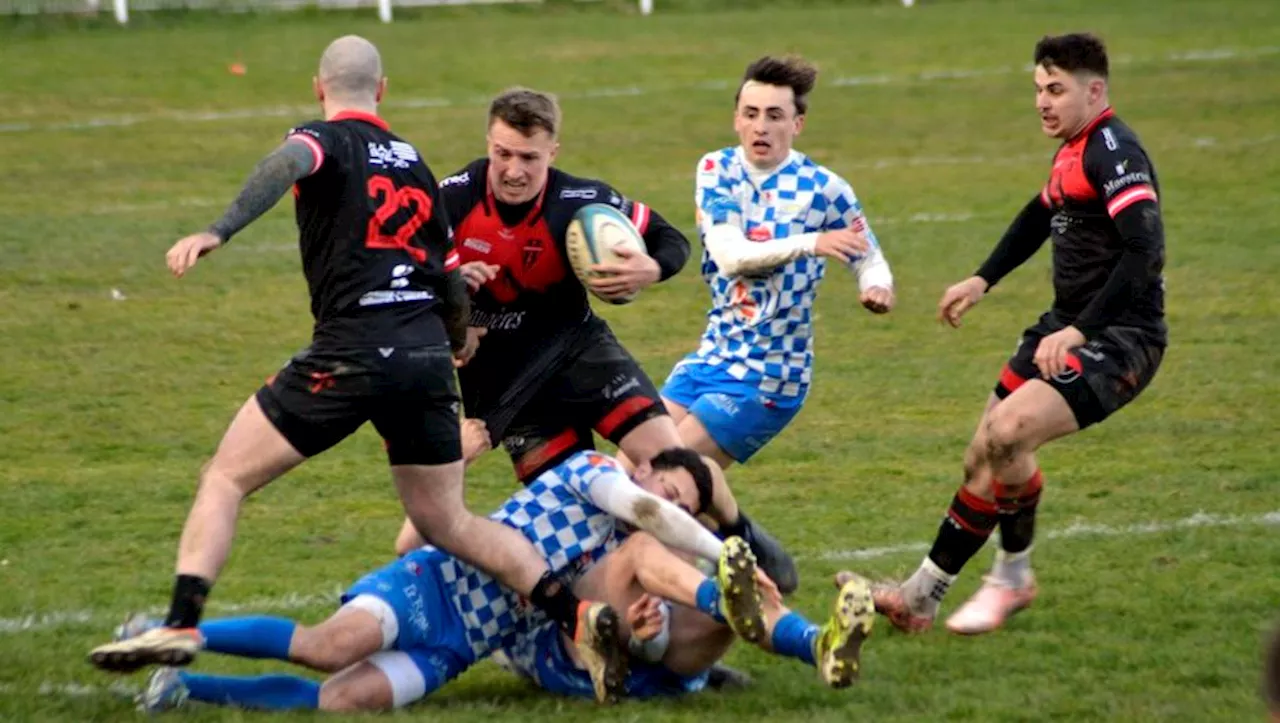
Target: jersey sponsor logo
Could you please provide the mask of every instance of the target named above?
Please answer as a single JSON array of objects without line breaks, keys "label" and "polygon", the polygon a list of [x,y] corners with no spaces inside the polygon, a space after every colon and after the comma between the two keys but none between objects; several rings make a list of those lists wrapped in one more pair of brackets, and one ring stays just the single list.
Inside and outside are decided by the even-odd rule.
[{"label": "jersey sponsor logo", "polygon": [[1108,181],[1104,185],[1104,194],[1109,196],[1118,191],[1128,186],[1136,184],[1150,184],[1152,181],[1150,174],[1143,171],[1136,171]]},{"label": "jersey sponsor logo", "polygon": [[621,374],[616,376],[604,387],[603,394],[606,399],[612,400],[620,398],[629,391],[636,389],[641,385],[638,377]]},{"label": "jersey sponsor logo", "polygon": [[470,175],[469,170],[461,173],[448,177],[439,182],[439,187],[443,188],[458,185],[465,185],[470,183]]},{"label": "jersey sponsor logo", "polygon": [[286,138],[296,134],[303,134],[319,140],[321,136],[319,132],[315,129],[303,127],[297,127],[292,129],[286,134]]},{"label": "jersey sponsor logo", "polygon": [[425,611],[426,604],[421,595],[417,584],[412,584],[401,588],[409,604],[407,614],[409,621],[418,632],[424,636],[430,631],[430,625]]},{"label": "jersey sponsor logo", "polygon": [[391,141],[387,144],[382,144],[370,141],[368,147],[369,163],[374,166],[385,168],[390,167],[398,169],[406,169],[419,160],[419,156],[415,148],[410,144],[400,141]]},{"label": "jersey sponsor logo", "polygon": [[395,349],[394,347],[379,347],[378,350],[380,354],[383,358],[388,358],[394,353]]},{"label": "jersey sponsor logo", "polygon": [[746,236],[749,240],[756,242],[763,242],[771,240],[773,236],[770,230],[764,226],[756,226],[749,230]]},{"label": "jersey sponsor logo", "polygon": [[488,312],[473,308],[470,316],[469,325],[500,330],[516,330],[523,324],[525,311],[509,312]]},{"label": "jersey sponsor logo", "polygon": [[1118,148],[1118,142],[1111,128],[1105,126],[1102,130],[1102,134],[1106,148],[1112,151],[1116,151]]},{"label": "jersey sponsor logo", "polygon": [[571,199],[592,200],[598,197],[598,190],[594,188],[566,188],[560,191],[559,199]]},{"label": "jersey sponsor logo", "polygon": [[703,173],[713,173],[716,169],[716,161],[712,158],[708,157],[703,162],[700,172]]},{"label": "jersey sponsor logo", "polygon": [[539,257],[545,249],[545,247],[542,239],[535,237],[526,241],[522,251],[522,262],[526,270],[532,268],[536,263]]},{"label": "jersey sponsor logo", "polygon": [[368,292],[362,295],[358,302],[360,306],[369,306],[416,301],[427,301],[435,298],[434,294],[427,290],[380,290]]},{"label": "jersey sponsor logo", "polygon": [[464,248],[470,249],[482,254],[488,254],[492,249],[492,245],[483,240],[471,237],[469,237],[464,240],[462,244]]}]

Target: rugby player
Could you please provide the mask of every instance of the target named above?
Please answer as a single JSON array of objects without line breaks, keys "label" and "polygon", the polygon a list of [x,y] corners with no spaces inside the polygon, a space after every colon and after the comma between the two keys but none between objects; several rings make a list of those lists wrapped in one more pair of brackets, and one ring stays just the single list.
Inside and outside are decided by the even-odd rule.
[{"label": "rugby player", "polygon": [[1023,208],[976,274],[948,288],[938,304],[938,319],[952,327],[1002,279],[1033,255],[1051,237],[1054,298],[1051,308],[1023,333],[1018,348],[1004,367],[964,457],[964,483],[950,504],[928,556],[904,585],[877,588],[876,607],[901,629],[919,631],[929,628],[952,581],[997,526],[1000,530],[1000,545],[993,568],[979,591],[947,620],[947,628],[957,634],[981,634],[995,629],[1034,600],[1038,592],[1030,561],[1037,507],[1044,479],[1034,454],[1042,445],[1097,424],[1135,399],[1152,382],[1167,345],[1162,272],[1166,248],[1156,172],[1137,136],[1112,110],[1108,94],[1109,63],[1103,42],[1091,34],[1071,34],[1040,39],[1034,50],[1036,105],[1044,134],[1063,141],[1055,154],[1048,182]]}]

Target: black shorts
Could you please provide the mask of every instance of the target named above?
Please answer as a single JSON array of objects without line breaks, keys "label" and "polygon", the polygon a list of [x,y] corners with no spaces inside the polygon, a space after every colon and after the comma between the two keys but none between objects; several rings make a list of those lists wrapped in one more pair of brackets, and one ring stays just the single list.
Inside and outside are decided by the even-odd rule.
[{"label": "black shorts", "polygon": [[[1153,379],[1163,358],[1165,346],[1154,341],[1149,333],[1139,328],[1114,326],[1106,329],[1092,340],[1068,353],[1066,370],[1046,381],[1063,396],[1072,410],[1081,430],[1103,420],[1137,397]],[[1024,331],[1017,349],[1004,368],[994,390],[998,398],[1003,399],[1029,379],[1040,378],[1039,368],[1034,364],[1034,358],[1040,339],[1067,326],[1049,312],[1042,316],[1038,322]]]},{"label": "black shorts", "polygon": [[300,352],[257,392],[256,398],[270,421],[299,453],[309,458],[323,452],[354,433],[365,421],[371,421],[385,442],[391,465],[433,465],[450,463],[461,459],[459,408],[450,348],[443,346],[344,350],[311,347]]},{"label": "black shorts", "polygon": [[561,356],[558,366],[535,379],[521,379],[522,384],[504,396],[506,404],[478,413],[497,440],[501,442],[514,462],[518,479],[526,483],[578,451],[594,448],[593,431],[616,443],[643,422],[667,413],[654,383],[606,327],[580,339],[571,353]]}]

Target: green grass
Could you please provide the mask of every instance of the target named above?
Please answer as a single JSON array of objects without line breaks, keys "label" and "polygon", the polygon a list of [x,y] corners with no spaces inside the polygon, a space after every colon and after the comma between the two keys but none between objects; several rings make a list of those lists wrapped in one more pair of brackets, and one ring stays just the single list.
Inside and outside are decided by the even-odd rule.
[{"label": "green grass", "polygon": [[[692,166],[703,151],[732,143],[729,91],[705,86],[732,82],[746,62],[765,51],[803,51],[824,70],[799,147],[852,180],[898,275],[900,307],[885,319],[858,310],[855,283],[833,272],[818,303],[816,387],[794,425],[731,479],[745,505],[803,557],[798,608],[819,614],[829,593],[824,577],[848,562],[820,558],[824,552],[928,541],[958,480],[961,453],[999,366],[1050,295],[1045,254],[1001,285],[959,332],[940,329],[931,319],[938,294],[977,265],[1015,211],[1042,183],[1053,146],[1038,134],[1025,64],[1039,35],[1088,27],[1105,35],[1114,51],[1114,103],[1147,143],[1161,176],[1168,242],[1170,350],[1154,385],[1131,407],[1099,427],[1045,450],[1041,530],[1179,520],[1201,512],[1252,519],[1276,509],[1279,432],[1275,276],[1280,267],[1279,7],[1269,0],[1033,3],[1008,1],[929,4],[907,11],[890,2],[730,10],[721,2],[643,19],[605,7],[403,13],[388,27],[364,13],[140,17],[133,28],[23,20],[0,25],[0,269],[0,619],[59,611],[95,611],[90,620],[0,634],[0,720],[134,720],[128,703],[105,694],[39,693],[41,684],[108,684],[82,658],[125,610],[166,603],[176,539],[201,466],[239,403],[308,338],[309,320],[289,204],[283,204],[179,283],[164,273],[163,253],[175,238],[205,226],[233,195],[250,167],[292,123],[314,115],[308,89],[315,59],[332,36],[358,31],[381,45],[392,85],[384,115],[444,175],[481,153],[485,96],[518,82],[563,93],[566,127],[560,165],[580,175],[603,177],[685,227],[692,225]],[[1242,721],[1263,715],[1256,693],[1261,633],[1280,609],[1280,550],[1273,527],[1248,523],[1137,534],[1046,538],[1037,549],[1042,600],[1002,633],[980,639],[908,638],[881,629],[867,649],[863,683],[839,694],[821,689],[810,671],[740,648],[729,659],[757,676],[752,691],[609,710],[543,696],[485,665],[395,720],[523,716],[527,720],[1039,720]],[[369,429],[249,501],[216,602],[266,601],[289,594],[318,596],[290,614],[317,621],[332,608],[322,597],[388,559],[400,518],[376,436]],[[628,307],[601,310],[658,381],[700,334],[707,293],[692,267]],[[470,503],[486,510],[512,491],[510,467],[495,453],[472,469]],[[920,557],[913,551],[852,563],[873,576],[908,572]],[[192,708],[179,717],[207,721],[309,718]],[[199,122],[193,114],[270,108],[280,113]],[[948,609],[974,589],[986,555],[960,581]],[[209,657],[199,668],[226,672],[268,669]],[[986,75],[935,80],[920,75],[949,69],[992,70]],[[1173,53],[1232,48],[1219,59],[1178,59]],[[887,84],[835,85],[836,78],[884,76]],[[641,94],[591,97],[600,88],[641,88]],[[237,58],[249,67],[243,78],[225,72]],[[440,108],[410,101],[447,98]]]}]

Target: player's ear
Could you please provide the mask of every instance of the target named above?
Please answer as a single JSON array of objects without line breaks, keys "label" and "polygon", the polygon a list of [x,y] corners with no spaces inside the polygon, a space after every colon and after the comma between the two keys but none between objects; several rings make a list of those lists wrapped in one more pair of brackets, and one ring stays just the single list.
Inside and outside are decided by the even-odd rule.
[{"label": "player's ear", "polygon": [[554,162],[557,156],[561,144],[557,141],[553,143],[549,156],[549,162]]},{"label": "player's ear", "polygon": [[386,76],[382,76],[379,81],[376,90],[375,101],[380,103],[382,100],[387,88],[388,80]]},{"label": "player's ear", "polygon": [[324,103],[325,96],[323,88],[318,77],[313,76],[313,92],[317,101],[321,103]]},{"label": "player's ear", "polygon": [[1096,77],[1090,80],[1088,88],[1088,94],[1090,101],[1096,103],[1105,95],[1106,89],[1106,80],[1100,77]]},{"label": "player's ear", "polygon": [[795,121],[795,135],[799,135],[803,129],[805,122],[806,116],[803,114],[797,114]]}]

